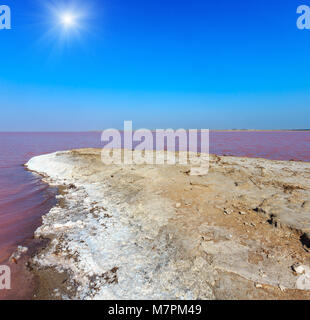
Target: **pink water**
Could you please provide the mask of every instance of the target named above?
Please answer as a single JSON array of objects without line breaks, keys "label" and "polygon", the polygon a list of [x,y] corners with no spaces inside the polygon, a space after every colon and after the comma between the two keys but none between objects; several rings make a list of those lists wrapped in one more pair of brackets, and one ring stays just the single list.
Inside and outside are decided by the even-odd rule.
[{"label": "pink water", "polygon": [[[40,224],[42,214],[46,214],[55,203],[54,196],[56,191],[50,188],[40,181],[40,177],[25,170],[23,166],[31,157],[60,150],[88,147],[102,147],[100,133],[0,133],[0,264],[7,259],[16,246],[33,237],[33,232]],[[210,132],[210,153],[252,157],[260,157],[279,160],[293,160],[310,161],[310,131],[306,132]]]}]

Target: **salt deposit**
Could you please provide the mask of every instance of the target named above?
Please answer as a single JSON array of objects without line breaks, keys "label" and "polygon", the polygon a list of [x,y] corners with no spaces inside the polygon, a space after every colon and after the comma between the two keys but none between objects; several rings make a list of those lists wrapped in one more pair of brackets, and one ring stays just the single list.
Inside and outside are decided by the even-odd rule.
[{"label": "salt deposit", "polygon": [[[50,154],[33,158],[27,164],[28,169],[42,175],[50,185],[65,186],[59,200],[59,204],[43,217],[43,224],[35,233],[36,237],[51,238],[50,244],[33,258],[32,264],[38,268],[54,268],[60,272],[69,272],[71,284],[77,286],[74,299],[198,299],[260,297],[254,282],[276,288],[280,294],[290,294],[290,290],[295,290],[297,279],[290,267],[297,261],[309,264],[309,258],[299,239],[300,234],[310,228],[310,216],[304,205],[310,194],[310,163],[299,163],[211,156],[209,173],[203,176],[189,175],[190,167],[178,165],[156,165],[104,166],[100,159],[100,150],[85,149]],[[304,278],[297,283],[297,289],[309,290]],[[267,298],[274,293],[267,290],[264,294]]]}]

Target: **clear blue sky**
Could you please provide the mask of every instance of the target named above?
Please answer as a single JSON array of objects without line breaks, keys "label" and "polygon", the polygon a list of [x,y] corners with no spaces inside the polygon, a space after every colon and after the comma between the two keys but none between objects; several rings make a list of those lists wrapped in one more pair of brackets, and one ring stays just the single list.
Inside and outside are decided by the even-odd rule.
[{"label": "clear blue sky", "polygon": [[[13,0],[4,0],[0,3],[10,5],[12,12],[12,30],[0,30],[1,51],[0,88],[1,106],[0,131],[65,131],[100,130],[109,127],[121,128],[124,120],[133,120],[135,128],[202,128],[219,129],[242,128],[270,129],[293,128],[310,128],[310,30],[297,30],[297,5],[307,4],[307,0],[208,0],[89,0],[85,1]],[[60,9],[75,5],[83,16],[79,21],[80,29],[73,28],[65,33],[47,4]]]}]

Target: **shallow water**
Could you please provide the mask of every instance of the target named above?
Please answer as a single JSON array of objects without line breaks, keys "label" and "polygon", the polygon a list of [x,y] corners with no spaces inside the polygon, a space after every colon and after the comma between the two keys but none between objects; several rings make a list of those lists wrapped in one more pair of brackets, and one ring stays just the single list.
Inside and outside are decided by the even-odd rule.
[{"label": "shallow water", "polygon": [[[35,230],[40,224],[42,214],[46,214],[55,203],[55,191],[40,181],[40,177],[25,170],[23,166],[31,157],[61,150],[89,147],[103,147],[100,138],[101,134],[97,132],[87,133],[0,133],[0,263],[6,260],[17,246],[32,238]],[[310,161],[310,131],[306,132],[210,132],[210,152],[221,155],[230,155],[252,157],[260,157],[278,160],[293,160]]]},{"label": "shallow water", "polygon": [[29,172],[23,166],[31,157],[42,154],[56,151],[89,146],[100,147],[100,135],[89,133],[78,134],[74,133],[69,134],[65,133],[0,133],[0,241],[0,263],[6,260],[15,248],[26,240],[32,238],[34,231],[40,224],[42,215],[48,212],[55,203],[55,191],[42,182],[39,176]]}]

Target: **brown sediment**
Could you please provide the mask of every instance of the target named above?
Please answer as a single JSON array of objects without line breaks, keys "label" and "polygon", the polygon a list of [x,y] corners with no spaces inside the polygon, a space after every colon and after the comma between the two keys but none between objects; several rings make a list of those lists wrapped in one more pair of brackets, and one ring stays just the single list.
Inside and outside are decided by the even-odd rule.
[{"label": "brown sediment", "polygon": [[70,277],[68,273],[64,272],[58,272],[55,268],[51,267],[42,269],[34,267],[30,269],[32,274],[36,280],[36,285],[33,293],[32,300],[61,300],[66,296],[68,300],[74,298],[76,294],[76,287],[69,281]]},{"label": "brown sediment", "polygon": [[[310,219],[307,202],[310,194],[310,164],[228,157],[210,156],[210,169],[207,175],[191,176],[191,166],[173,165],[136,165],[126,166],[104,165],[100,160],[100,150],[84,149],[59,154],[57,161],[63,161],[69,168],[71,161],[73,169],[68,176],[69,183],[60,189],[62,197],[57,205],[67,211],[67,201],[72,201],[72,194],[83,189],[70,182],[70,175],[77,181],[85,181],[99,185],[102,194],[109,202],[112,207],[100,209],[94,200],[87,211],[96,219],[113,219],[111,208],[117,209],[121,206],[130,226],[136,226],[137,246],[149,248],[157,255],[164,254],[166,249],[173,254],[164,262],[174,269],[170,277],[177,273],[180,286],[192,291],[195,298],[240,299],[310,299],[310,291],[296,289],[295,284],[298,276],[292,269],[292,264],[310,265],[310,257],[308,245],[310,225]],[[68,267],[60,273],[58,269],[64,261],[72,259],[74,268],[79,268],[79,253],[70,251],[66,237],[75,231],[69,228],[59,229],[54,227],[54,223],[70,221],[65,215],[58,221],[56,216],[50,214],[36,236],[51,233],[51,237],[58,243],[54,246],[48,245],[38,255],[34,273],[39,280],[39,288],[36,292],[36,299],[51,299],[63,297],[76,298],[78,284],[68,286],[67,282],[74,283],[74,272]],[[115,260],[115,268],[107,270],[101,274],[101,286],[110,285],[115,286],[119,284],[118,273],[122,269]],[[162,273],[170,276],[164,265],[154,266],[153,273],[160,278]],[[89,299],[99,294],[101,287],[95,283],[90,286]],[[96,232],[104,232],[103,223],[98,224],[98,230],[88,230],[96,236]],[[47,256],[55,265],[47,268],[43,260]],[[90,276],[90,285],[96,277]],[[83,219],[83,215],[79,214],[79,219]]]},{"label": "brown sediment", "polygon": [[43,239],[30,239],[23,242],[23,245],[28,248],[27,252],[21,255],[20,259],[12,259],[10,258],[5,261],[1,262],[1,265],[5,265],[10,267],[11,273],[11,290],[0,290],[0,300],[32,300],[36,289],[39,285],[35,276],[28,266],[30,260],[32,256],[39,252],[41,248],[48,246],[48,241]]},{"label": "brown sediment", "polygon": [[[32,258],[46,248],[50,244],[51,239],[47,237],[46,238],[28,239],[21,244],[28,249],[26,253],[21,254],[20,259],[10,258],[1,262],[1,265],[6,265],[10,267],[11,273],[11,290],[0,290],[0,300],[59,300],[61,296],[66,295],[69,299],[75,296],[76,292],[76,288],[74,284],[69,284],[68,279],[71,277],[65,272],[60,272],[53,268],[39,268],[34,264],[32,262]],[[58,188],[58,195],[65,195],[67,192],[68,186],[59,185]],[[57,201],[57,205],[64,207],[66,202],[61,198]],[[71,185],[68,189],[72,189]]]},{"label": "brown sediment", "polygon": [[[41,268],[36,264],[32,260],[33,256],[37,255],[43,250],[48,247],[48,245],[53,238],[46,238],[41,241],[45,241],[45,245],[37,249],[32,256],[28,258],[27,263],[27,271],[31,274],[34,279],[34,286],[31,295],[31,300],[60,300],[64,298],[62,297],[67,297],[67,299],[73,299],[76,294],[76,285],[74,281],[70,281],[70,275],[65,271],[59,272],[56,268],[52,267],[45,267]],[[58,195],[65,196],[68,192],[68,190],[75,188],[73,184],[68,186],[62,185],[57,186],[58,191]],[[57,205],[65,209],[66,203],[64,197],[60,197],[57,202]]]}]

